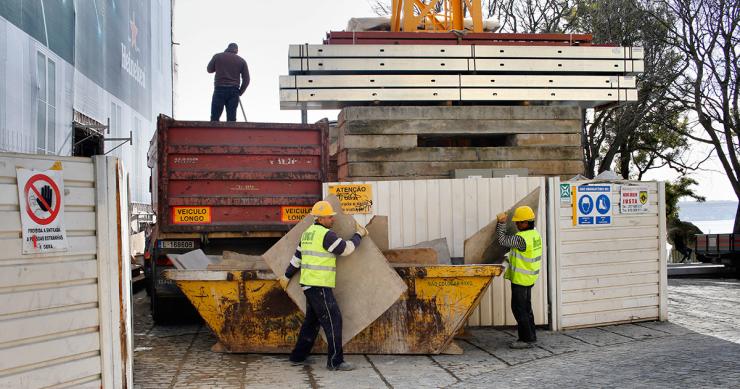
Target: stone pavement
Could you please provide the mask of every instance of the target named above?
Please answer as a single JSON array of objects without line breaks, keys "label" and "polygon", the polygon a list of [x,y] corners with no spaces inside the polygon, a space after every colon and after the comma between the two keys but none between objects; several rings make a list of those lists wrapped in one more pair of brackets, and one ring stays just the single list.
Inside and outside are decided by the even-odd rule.
[{"label": "stone pavement", "polygon": [[154,326],[149,316],[148,299],[143,291],[135,295],[135,333],[134,376],[135,388],[384,388],[422,388],[561,387],[627,387],[664,388],[689,387],[740,388],[740,284],[739,280],[703,279],[670,279],[669,283],[670,321],[619,325],[562,332],[538,331],[538,348],[527,350],[511,350],[506,346],[516,338],[512,329],[473,328],[471,339],[457,342],[465,349],[464,355],[410,356],[376,355],[348,355],[347,360],[357,365],[357,370],[349,372],[332,372],[325,369],[325,355],[312,357],[316,363],[301,367],[291,367],[284,355],[221,354],[209,351],[216,339],[208,328],[201,324]]}]

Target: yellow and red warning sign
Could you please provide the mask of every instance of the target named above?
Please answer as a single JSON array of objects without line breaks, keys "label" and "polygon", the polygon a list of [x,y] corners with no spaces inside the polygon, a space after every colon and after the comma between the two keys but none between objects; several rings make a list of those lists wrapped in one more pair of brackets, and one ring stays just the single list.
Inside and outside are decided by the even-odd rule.
[{"label": "yellow and red warning sign", "polygon": [[342,207],[343,212],[346,214],[370,214],[373,202],[372,188],[372,184],[350,184],[348,185],[328,185],[329,194],[336,195]]},{"label": "yellow and red warning sign", "polygon": [[212,221],[212,214],[211,207],[207,206],[177,206],[172,208],[172,220],[173,224],[210,224]]},{"label": "yellow and red warning sign", "polygon": [[281,221],[291,223],[297,223],[301,221],[305,216],[309,214],[312,208],[311,206],[281,206]]},{"label": "yellow and red warning sign", "polygon": [[64,191],[63,174],[61,169],[42,171],[36,171],[18,168],[17,175],[23,245],[22,254],[31,254],[62,251],[67,251],[69,247],[64,226]]}]

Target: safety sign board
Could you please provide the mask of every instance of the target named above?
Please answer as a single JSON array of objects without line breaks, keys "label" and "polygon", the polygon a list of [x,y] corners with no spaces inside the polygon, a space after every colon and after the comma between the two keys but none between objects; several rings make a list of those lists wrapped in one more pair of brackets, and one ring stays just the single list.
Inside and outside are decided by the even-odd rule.
[{"label": "safety sign board", "polygon": [[573,206],[574,210],[573,215],[574,217],[573,224],[579,226],[610,225],[612,212],[611,207],[611,185],[580,185],[575,190]]},{"label": "safety sign board", "polygon": [[64,191],[63,174],[61,170],[36,171],[17,168],[17,178],[23,243],[22,248],[22,254],[33,254],[51,252],[67,251],[69,247],[64,226]]},{"label": "safety sign board", "polygon": [[647,187],[637,186],[622,186],[620,193],[620,210],[623,214],[646,213],[648,212],[649,192]]},{"label": "safety sign board", "polygon": [[349,185],[329,185],[329,194],[336,195],[342,207],[343,212],[346,214],[369,214],[373,203],[372,198],[372,184],[351,184]]},{"label": "safety sign board", "polygon": [[309,214],[312,208],[311,206],[281,206],[281,221],[291,223],[297,223],[301,221],[305,216]]},{"label": "safety sign board", "polygon": [[212,222],[211,207],[205,206],[179,206],[172,208],[172,218],[173,224],[209,224]]},{"label": "safety sign board", "polygon": [[560,186],[560,200],[561,206],[571,206],[572,201],[571,190],[571,185],[568,183],[561,183]]}]

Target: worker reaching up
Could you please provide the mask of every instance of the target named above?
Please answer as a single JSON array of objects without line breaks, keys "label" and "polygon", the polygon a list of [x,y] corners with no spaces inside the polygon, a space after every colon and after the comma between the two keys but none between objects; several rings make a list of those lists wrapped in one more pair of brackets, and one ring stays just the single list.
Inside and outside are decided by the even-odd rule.
[{"label": "worker reaching up", "polygon": [[246,61],[238,55],[238,47],[236,43],[230,43],[224,52],[215,54],[207,65],[207,69],[208,73],[215,73],[214,80],[214,90],[212,98],[211,115],[211,121],[219,121],[225,106],[226,110],[227,121],[236,121],[236,110],[239,103],[239,97],[244,93],[250,82],[250,77],[248,67]]},{"label": "worker reaching up", "polygon": [[343,240],[335,232],[330,230],[334,223],[334,210],[328,201],[319,201],[313,207],[310,213],[315,219],[315,223],[303,232],[299,245],[284,275],[279,278],[281,286],[286,290],[290,278],[300,270],[300,282],[306,298],[306,315],[300,330],[297,342],[290,356],[290,361],[295,365],[304,364],[313,347],[320,327],[324,330],[328,345],[327,366],[328,370],[353,370],[354,366],[344,361],[342,346],[342,316],[333,293],[336,282],[336,264],[337,256],[347,256],[353,253],[368,231],[356,224],[357,231],[350,240]]},{"label": "worker reaching up", "polygon": [[509,347],[516,349],[532,348],[536,342],[536,337],[534,317],[531,305],[531,290],[537,279],[540,270],[542,251],[542,240],[538,231],[534,229],[535,215],[532,209],[525,205],[515,210],[512,220],[516,225],[518,232],[514,235],[506,235],[506,228],[507,216],[505,212],[497,215],[497,224],[496,228],[499,244],[504,247],[511,248],[509,258],[509,264],[504,277],[511,281],[511,309],[517,322],[518,334],[518,340],[512,343]]}]

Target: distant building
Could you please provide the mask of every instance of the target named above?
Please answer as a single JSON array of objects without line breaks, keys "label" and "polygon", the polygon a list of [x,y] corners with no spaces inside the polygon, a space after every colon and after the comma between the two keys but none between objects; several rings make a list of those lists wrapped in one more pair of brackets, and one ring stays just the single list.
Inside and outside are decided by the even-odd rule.
[{"label": "distant building", "polygon": [[[132,137],[133,145],[125,144],[110,153],[121,158],[130,174],[129,184],[132,202],[150,203],[148,184],[149,171],[146,165],[146,156],[158,113],[172,113],[171,0],[2,0],[0,4],[0,151],[45,154],[67,156],[73,155],[88,156],[109,151],[124,142],[103,139]],[[109,130],[102,128],[110,122]]]}]

